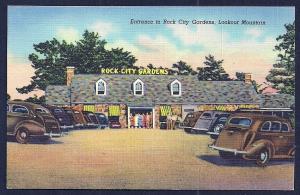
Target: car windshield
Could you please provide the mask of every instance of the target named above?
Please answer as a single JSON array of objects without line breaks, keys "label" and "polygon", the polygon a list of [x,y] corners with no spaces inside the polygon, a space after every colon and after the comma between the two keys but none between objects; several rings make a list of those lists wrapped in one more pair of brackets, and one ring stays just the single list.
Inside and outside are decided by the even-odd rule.
[{"label": "car windshield", "polygon": [[233,125],[237,125],[249,127],[251,124],[251,119],[247,118],[231,118],[229,122],[229,124]]},{"label": "car windshield", "polygon": [[211,114],[209,113],[203,113],[201,117],[202,118],[211,118]]},{"label": "car windshield", "polygon": [[189,118],[193,118],[195,116],[192,114],[188,114],[187,117]]}]

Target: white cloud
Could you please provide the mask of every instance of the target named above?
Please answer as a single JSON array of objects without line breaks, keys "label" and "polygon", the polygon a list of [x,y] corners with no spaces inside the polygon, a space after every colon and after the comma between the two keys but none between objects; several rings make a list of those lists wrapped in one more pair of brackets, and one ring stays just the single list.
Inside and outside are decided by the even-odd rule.
[{"label": "white cloud", "polygon": [[106,22],[99,21],[91,25],[89,29],[90,29],[95,32],[98,32],[99,35],[103,37],[104,37],[108,34],[114,30],[114,28],[112,24],[107,22]]},{"label": "white cloud", "polygon": [[246,35],[250,35],[252,37],[256,38],[261,36],[263,32],[264,31],[260,28],[256,27],[253,27],[246,29],[245,33]]},{"label": "white cloud", "polygon": [[60,40],[64,40],[69,43],[72,42],[76,41],[80,39],[80,33],[75,28],[71,27],[62,27],[64,28],[59,28],[57,31],[57,38]]}]

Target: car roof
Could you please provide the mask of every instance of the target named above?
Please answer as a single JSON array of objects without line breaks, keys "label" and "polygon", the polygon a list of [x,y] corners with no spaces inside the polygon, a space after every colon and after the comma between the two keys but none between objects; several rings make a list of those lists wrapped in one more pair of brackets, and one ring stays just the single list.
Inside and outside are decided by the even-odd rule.
[{"label": "car roof", "polygon": [[252,119],[265,120],[274,120],[288,122],[288,120],[284,118],[276,116],[270,115],[259,114],[239,112],[238,113],[234,113],[230,115],[231,119],[233,117],[247,117]]},{"label": "car roof", "polygon": [[15,104],[22,105],[28,107],[30,107],[31,109],[40,108],[44,108],[45,110],[45,107],[41,105],[32,103],[31,102],[19,101],[9,101],[6,103],[11,104]]}]

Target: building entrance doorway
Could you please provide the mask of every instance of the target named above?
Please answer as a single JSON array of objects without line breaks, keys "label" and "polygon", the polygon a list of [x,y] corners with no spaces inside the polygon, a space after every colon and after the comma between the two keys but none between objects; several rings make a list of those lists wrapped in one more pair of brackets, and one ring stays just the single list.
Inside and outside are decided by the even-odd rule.
[{"label": "building entrance doorway", "polygon": [[152,107],[128,107],[128,128],[151,128],[155,127],[155,123],[154,108]]}]

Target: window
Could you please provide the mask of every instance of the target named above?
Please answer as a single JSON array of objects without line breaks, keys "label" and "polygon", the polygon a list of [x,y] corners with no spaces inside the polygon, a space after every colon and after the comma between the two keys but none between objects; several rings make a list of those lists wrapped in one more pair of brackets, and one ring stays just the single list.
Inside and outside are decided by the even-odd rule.
[{"label": "window", "polygon": [[29,113],[26,107],[18,105],[14,105],[12,108],[12,112],[19,113],[24,113],[28,114]]},{"label": "window", "polygon": [[269,131],[270,130],[271,122],[270,121],[266,121],[263,125],[261,129],[263,131]]},{"label": "window", "polygon": [[57,113],[61,113],[64,112],[60,109],[54,109],[54,112]]},{"label": "window", "polygon": [[251,124],[251,120],[247,118],[231,118],[229,122],[229,124],[236,125],[244,126],[249,127]]},{"label": "window", "polygon": [[36,112],[41,113],[48,113],[50,112],[42,108],[36,108],[36,110],[35,108]]},{"label": "window", "polygon": [[271,131],[280,131],[281,125],[281,123],[279,122],[272,122],[271,127]]},{"label": "window", "polygon": [[101,79],[97,81],[96,84],[96,95],[106,95],[106,82],[103,80]]},{"label": "window", "polygon": [[211,118],[211,114],[209,113],[203,113],[201,117],[202,118]]},{"label": "window", "polygon": [[144,95],[144,83],[139,79],[138,79],[133,83],[134,95]]},{"label": "window", "polygon": [[288,132],[289,130],[288,125],[285,123],[283,123],[281,127],[281,131],[284,132]]},{"label": "window", "polygon": [[177,80],[176,80],[172,82],[171,85],[171,95],[174,96],[181,96],[181,83]]}]

